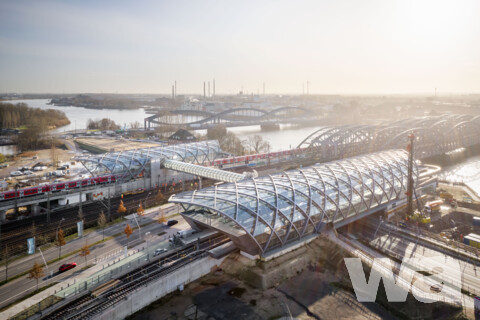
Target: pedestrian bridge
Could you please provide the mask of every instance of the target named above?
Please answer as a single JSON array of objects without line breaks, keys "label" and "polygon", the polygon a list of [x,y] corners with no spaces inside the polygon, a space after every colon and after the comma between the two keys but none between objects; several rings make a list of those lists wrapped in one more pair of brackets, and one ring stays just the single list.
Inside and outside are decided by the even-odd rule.
[{"label": "pedestrian bridge", "polygon": [[416,159],[422,159],[443,154],[464,147],[470,147],[480,143],[480,116],[462,115],[443,115],[439,116],[429,116],[418,118],[411,118],[379,125],[349,125],[334,127],[324,127],[312,133],[299,144],[298,148],[320,148],[322,160],[326,161],[395,148],[405,148],[408,143],[408,135],[413,132],[415,136],[414,147],[414,155]]}]

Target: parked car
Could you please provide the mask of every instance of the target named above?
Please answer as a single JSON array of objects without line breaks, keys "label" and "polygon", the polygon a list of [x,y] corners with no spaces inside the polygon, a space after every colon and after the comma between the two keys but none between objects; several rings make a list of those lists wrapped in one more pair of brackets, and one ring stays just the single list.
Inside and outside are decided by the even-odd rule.
[{"label": "parked car", "polygon": [[19,171],[13,171],[9,174],[12,176],[19,176],[23,175],[23,172]]},{"label": "parked car", "polygon": [[167,222],[167,226],[172,226],[178,223],[178,221],[176,220],[168,220]]},{"label": "parked car", "polygon": [[158,248],[160,249],[156,249],[154,255],[155,256],[157,256],[167,251],[167,249],[163,248]]},{"label": "parked car", "polygon": [[59,267],[59,272],[61,273],[71,269],[77,266],[78,265],[74,262],[70,263],[64,264]]},{"label": "parked car", "polygon": [[25,170],[23,173],[26,175],[30,175],[34,173],[30,170]]}]

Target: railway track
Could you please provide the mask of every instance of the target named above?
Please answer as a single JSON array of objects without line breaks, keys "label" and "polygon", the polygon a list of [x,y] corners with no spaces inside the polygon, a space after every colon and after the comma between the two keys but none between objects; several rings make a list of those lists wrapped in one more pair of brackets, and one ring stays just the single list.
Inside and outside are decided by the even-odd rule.
[{"label": "railway track", "polygon": [[[35,227],[35,235],[37,239],[37,245],[41,245],[53,241],[57,229],[60,221],[64,219],[61,226],[66,235],[76,232],[76,224],[78,220],[78,206],[52,212],[50,216],[50,224],[46,220],[46,214],[32,217],[28,219],[20,220],[1,225],[1,243],[2,249],[9,246],[9,257],[26,252],[27,246],[26,239],[33,236],[33,224]],[[102,210],[106,213],[106,208],[101,204],[97,202],[83,205],[82,209],[85,227],[86,228],[96,225],[99,215]],[[123,199],[127,212],[134,212],[138,206],[140,200],[144,206],[145,192],[138,194],[126,196]],[[120,197],[111,198],[111,215],[113,220],[119,216],[117,209],[120,202]],[[147,199],[147,206],[154,204],[155,198]],[[4,259],[4,251],[0,249],[0,261]]]},{"label": "railway track", "polygon": [[196,249],[194,244],[189,245],[175,253],[169,255],[140,268],[132,271],[118,278],[117,284],[112,288],[99,294],[96,298],[91,294],[84,296],[41,318],[42,319],[89,319],[93,318],[114,305],[122,301],[129,294],[147,283],[155,280],[180,268],[195,260],[206,256],[206,251],[230,241],[225,235],[215,235],[200,241],[199,250]]}]

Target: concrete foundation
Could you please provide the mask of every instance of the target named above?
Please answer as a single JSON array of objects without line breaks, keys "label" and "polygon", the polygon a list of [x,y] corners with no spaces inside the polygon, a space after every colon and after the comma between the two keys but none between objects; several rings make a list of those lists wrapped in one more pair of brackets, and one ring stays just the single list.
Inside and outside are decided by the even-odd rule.
[{"label": "concrete foundation", "polygon": [[216,259],[209,257],[205,257],[189,264],[169,274],[138,289],[123,301],[106,310],[100,315],[95,316],[96,319],[107,320],[124,319],[136,312],[149,305],[153,302],[176,290],[182,290],[185,285],[211,272],[212,268],[218,266],[223,262],[224,258],[220,259]]}]

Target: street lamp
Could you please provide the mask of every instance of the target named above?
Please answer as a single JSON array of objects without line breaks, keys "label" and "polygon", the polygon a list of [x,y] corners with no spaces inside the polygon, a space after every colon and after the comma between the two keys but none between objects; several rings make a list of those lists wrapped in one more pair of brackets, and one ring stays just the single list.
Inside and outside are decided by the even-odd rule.
[{"label": "street lamp", "polygon": [[145,237],[147,245],[147,260],[149,260],[149,237],[151,233],[150,231],[145,233]]}]

